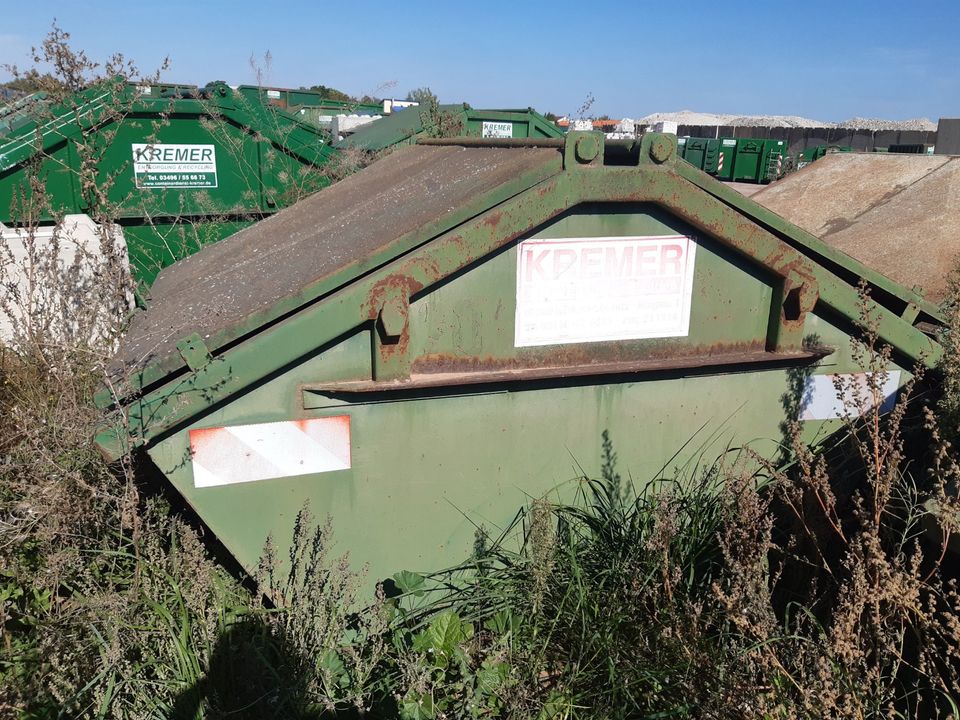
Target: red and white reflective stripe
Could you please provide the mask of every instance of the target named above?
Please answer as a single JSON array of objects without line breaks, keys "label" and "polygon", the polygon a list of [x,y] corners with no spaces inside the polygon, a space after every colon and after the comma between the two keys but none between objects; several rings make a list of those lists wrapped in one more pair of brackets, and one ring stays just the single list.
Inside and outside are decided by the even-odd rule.
[{"label": "red and white reflective stripe", "polygon": [[201,488],[349,469],[351,465],[350,416],[345,415],[332,417],[189,430],[189,437],[195,488]]},{"label": "red and white reflective stripe", "polygon": [[717,172],[718,174],[723,171],[724,163],[724,152],[720,151],[719,155]]}]

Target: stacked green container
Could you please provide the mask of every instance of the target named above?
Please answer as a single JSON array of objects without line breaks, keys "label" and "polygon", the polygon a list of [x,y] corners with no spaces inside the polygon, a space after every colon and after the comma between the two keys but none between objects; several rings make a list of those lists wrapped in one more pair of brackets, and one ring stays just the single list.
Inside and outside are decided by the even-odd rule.
[{"label": "stacked green container", "polygon": [[705,168],[708,144],[710,141],[705,138],[699,138],[687,137],[684,145],[683,158],[695,167],[702,170]]},{"label": "stacked green container", "polygon": [[[16,126],[0,139],[0,223],[17,225],[21,213],[13,208],[34,171],[43,179],[50,209],[41,220],[50,223],[61,213],[84,214],[116,220],[122,227],[136,279],[149,285],[160,269],[210,243],[232,234],[329,183],[323,168],[335,153],[317,128],[281,110],[250,100],[221,82],[201,90],[188,86],[134,86],[117,80],[71,95],[60,102],[43,104],[28,118],[19,118]],[[88,174],[83,169],[90,161],[95,169]]]},{"label": "stacked green container", "polygon": [[321,92],[301,89],[269,88],[258,86],[240,85],[236,90],[246,98],[284,109],[301,116],[315,123],[320,115],[353,114],[368,115],[383,114],[383,108],[381,104],[328,99]]},{"label": "stacked green container", "polygon": [[353,147],[374,151],[411,143],[416,137],[438,135],[489,138],[493,139],[516,138],[558,138],[563,136],[563,132],[551,122],[531,108],[521,109],[477,110],[466,104],[442,105],[412,107],[375,121],[342,140],[335,142],[335,147]]},{"label": "stacked green container", "polygon": [[736,140],[733,138],[719,138],[714,142],[718,143],[717,153],[718,157],[716,171],[712,173],[717,178],[723,180],[732,180],[734,170],[736,155]]}]

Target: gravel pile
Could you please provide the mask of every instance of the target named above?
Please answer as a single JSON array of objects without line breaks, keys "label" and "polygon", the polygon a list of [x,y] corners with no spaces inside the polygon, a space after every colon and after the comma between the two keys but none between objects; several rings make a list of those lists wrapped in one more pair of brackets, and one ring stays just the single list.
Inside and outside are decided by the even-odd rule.
[{"label": "gravel pile", "polygon": [[757,126],[780,127],[831,127],[829,123],[799,116],[736,116],[730,118],[726,124],[737,126]]},{"label": "gravel pile", "polygon": [[764,116],[760,115],[750,116],[727,114],[704,113],[687,110],[677,112],[663,113],[655,113],[639,120],[638,122],[648,124],[664,121],[675,122],[682,125],[691,125],[750,126],[793,127],[832,127],[832,124],[808,118],[797,116]]},{"label": "gravel pile", "polygon": [[854,117],[836,125],[839,127],[862,128],[876,130],[933,131],[937,129],[937,125],[928,119],[924,118],[909,119],[902,121],[895,121],[873,118],[868,118]]},{"label": "gravel pile", "polygon": [[740,126],[795,127],[852,128],[878,130],[936,130],[936,124],[924,118],[895,121],[880,119],[855,117],[839,123],[827,122],[799,116],[769,115],[741,115],[704,113],[687,110],[677,112],[654,113],[637,121],[642,124],[650,124],[664,121],[675,122],[680,125],[723,126]]}]

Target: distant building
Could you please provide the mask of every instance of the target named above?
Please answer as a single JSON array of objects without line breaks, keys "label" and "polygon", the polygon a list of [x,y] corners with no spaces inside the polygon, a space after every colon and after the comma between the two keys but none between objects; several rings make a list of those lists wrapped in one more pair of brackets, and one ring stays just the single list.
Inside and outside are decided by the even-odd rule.
[{"label": "distant building", "polygon": [[636,123],[633,119],[625,118],[620,120],[612,119],[586,119],[572,120],[567,117],[561,117],[556,122],[557,126],[564,130],[593,131],[604,132],[609,139],[630,139],[636,137]]},{"label": "distant building", "polygon": [[0,103],[5,103],[16,99],[22,96],[25,93],[5,87],[0,86]]}]

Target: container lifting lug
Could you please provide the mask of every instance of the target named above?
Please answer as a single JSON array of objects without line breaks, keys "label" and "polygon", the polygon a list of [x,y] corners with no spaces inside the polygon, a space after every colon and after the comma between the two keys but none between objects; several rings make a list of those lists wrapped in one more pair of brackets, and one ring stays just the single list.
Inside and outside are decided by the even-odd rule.
[{"label": "container lifting lug", "polygon": [[194,333],[176,343],[177,348],[181,356],[189,369],[195,372],[203,368],[212,360],[212,356],[201,337],[196,333]]}]

